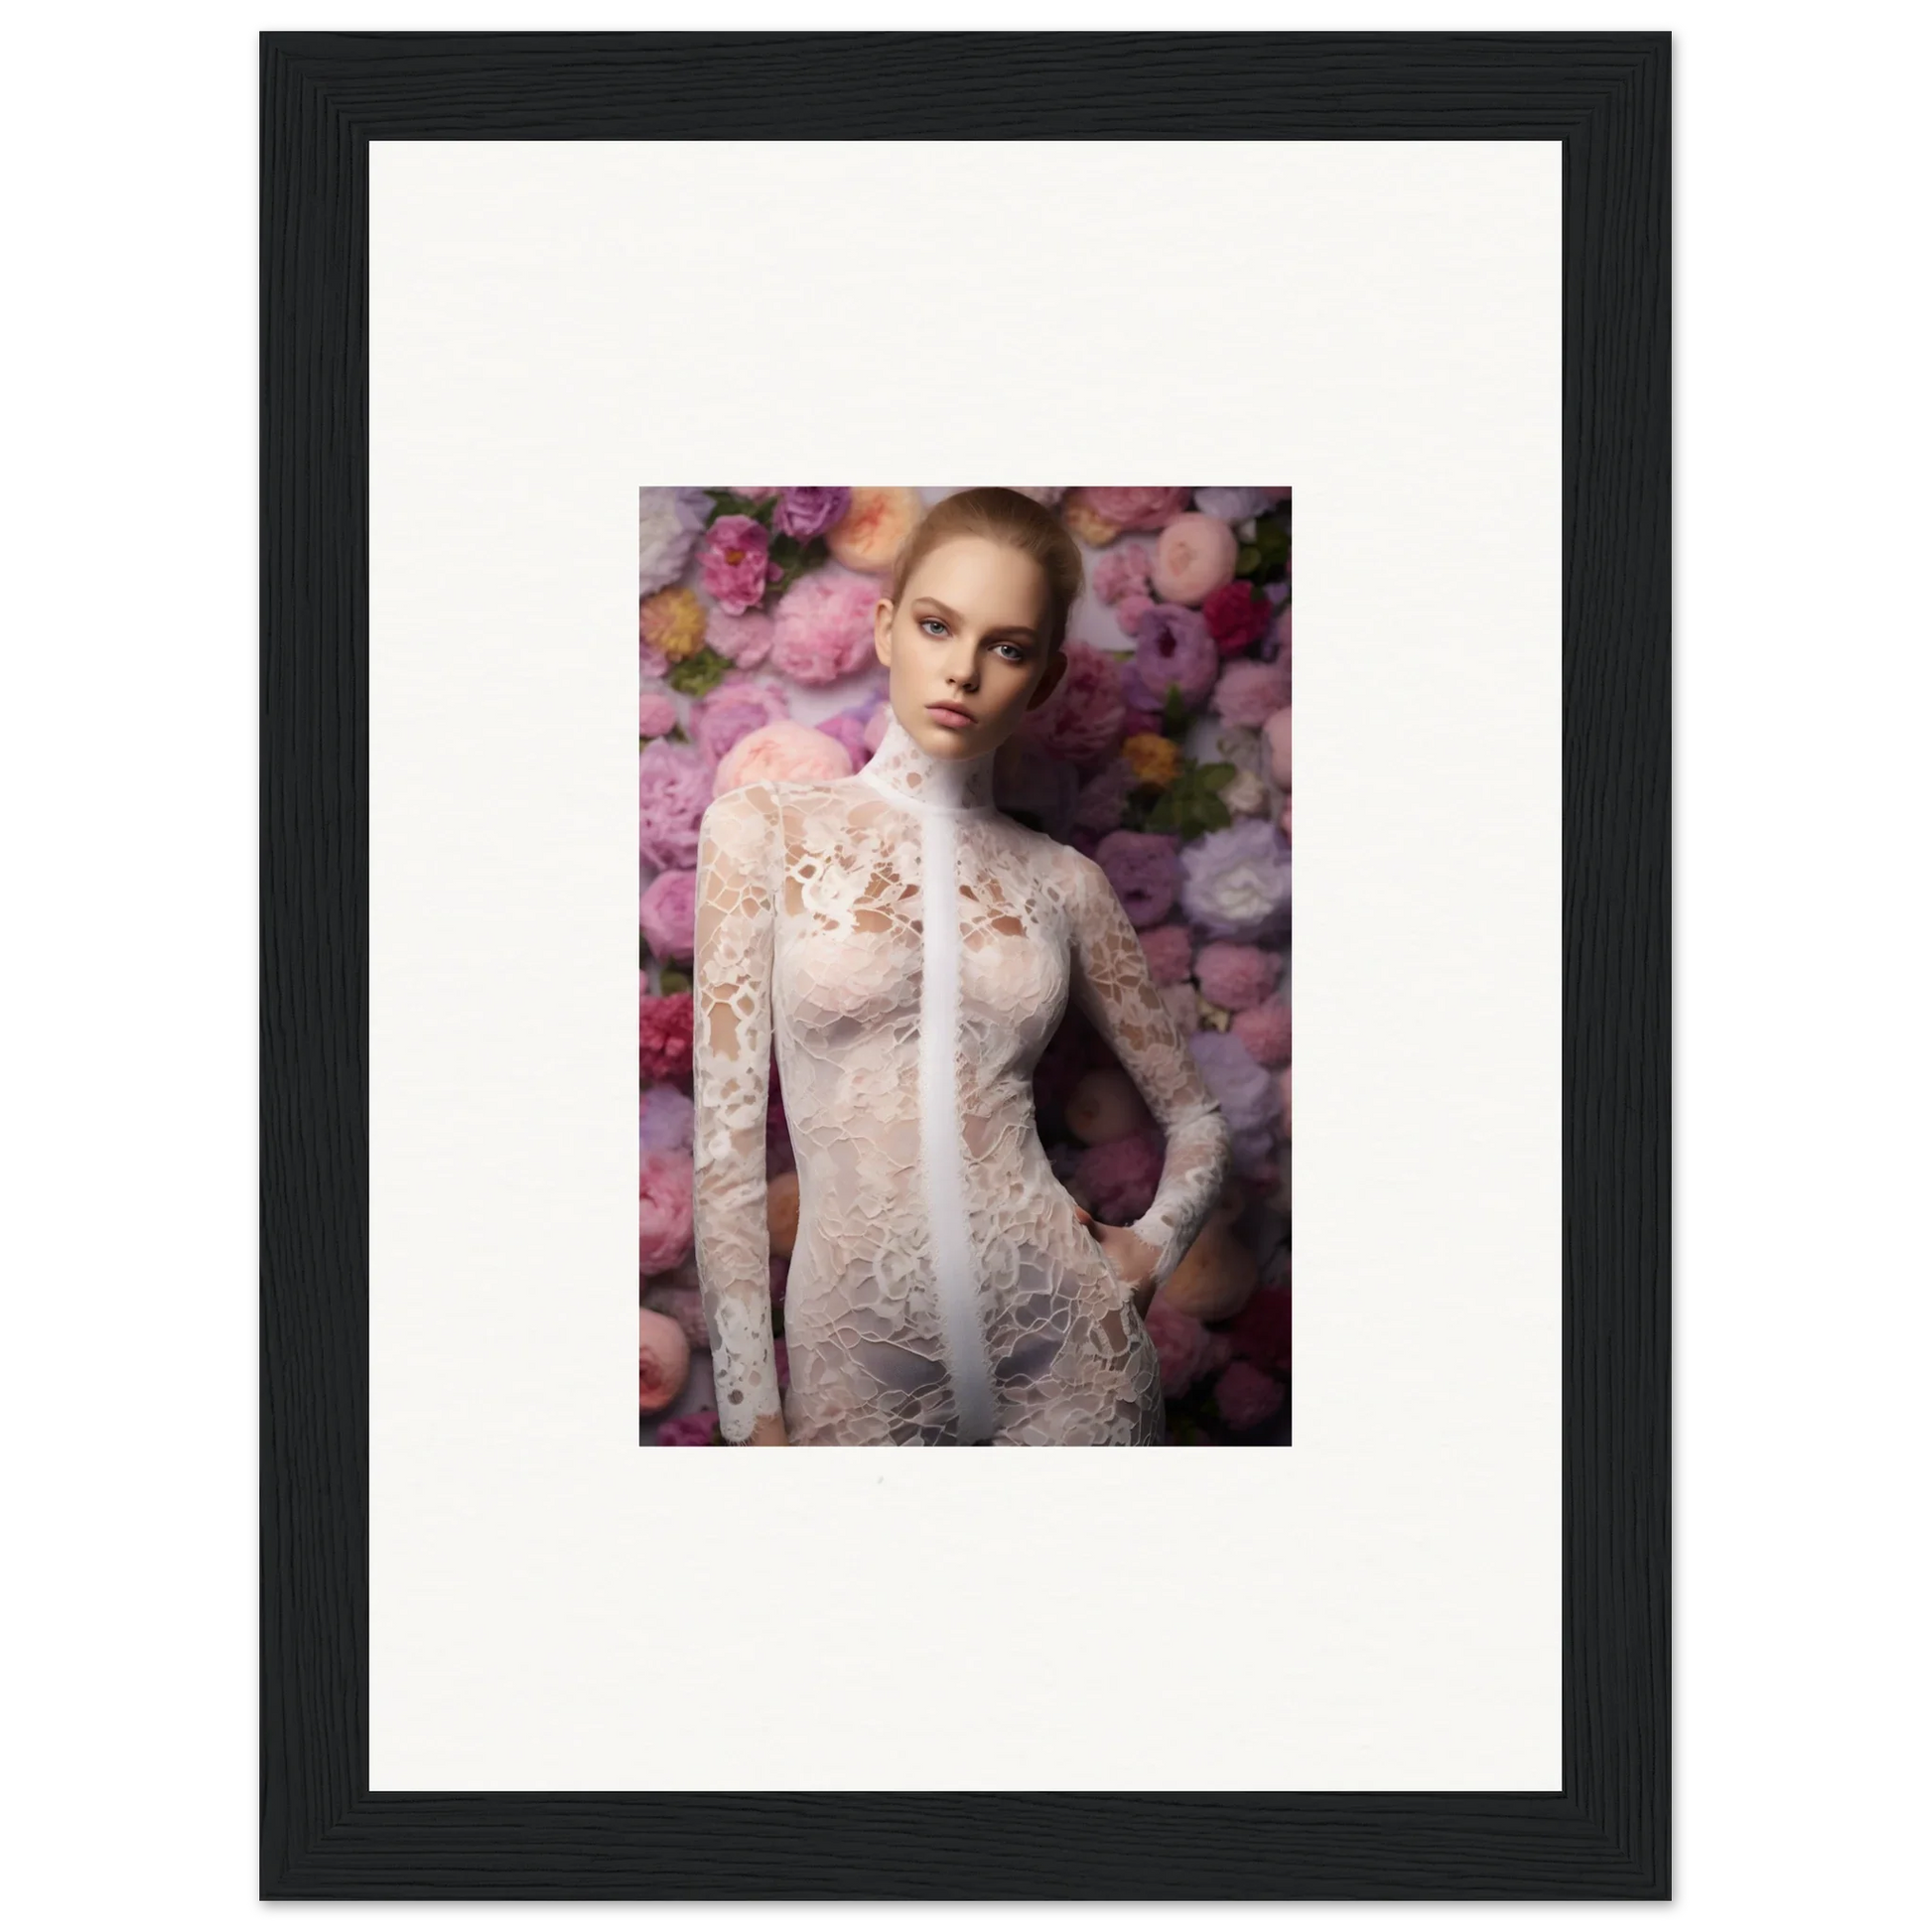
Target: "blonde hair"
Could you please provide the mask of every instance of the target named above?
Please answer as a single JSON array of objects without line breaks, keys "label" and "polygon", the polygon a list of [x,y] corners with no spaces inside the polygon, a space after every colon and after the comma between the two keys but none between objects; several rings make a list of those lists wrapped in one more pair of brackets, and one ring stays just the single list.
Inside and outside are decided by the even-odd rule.
[{"label": "blonde hair", "polygon": [[1015,488],[988,486],[962,489],[932,505],[901,542],[894,562],[890,595],[897,612],[902,602],[905,587],[918,562],[941,543],[960,536],[982,537],[1020,549],[1038,563],[1047,585],[1046,636],[1048,657],[1063,647],[1070,613],[1085,587],[1085,565],[1077,542],[1054,513]]}]

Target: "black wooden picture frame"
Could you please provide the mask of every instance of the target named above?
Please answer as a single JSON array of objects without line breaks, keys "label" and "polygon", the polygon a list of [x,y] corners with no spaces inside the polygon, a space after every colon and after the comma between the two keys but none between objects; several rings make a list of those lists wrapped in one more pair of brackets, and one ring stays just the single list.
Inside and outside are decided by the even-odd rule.
[{"label": "black wooden picture frame", "polygon": [[[260,1891],[264,1898],[513,1898],[760,1899],[1664,1898],[1669,1896],[1670,36],[1661,33],[801,33],[267,34],[261,40]],[[1563,147],[1563,1788],[1561,1792],[371,1792],[368,1778],[368,145],[371,140],[988,139],[1559,140]]]}]

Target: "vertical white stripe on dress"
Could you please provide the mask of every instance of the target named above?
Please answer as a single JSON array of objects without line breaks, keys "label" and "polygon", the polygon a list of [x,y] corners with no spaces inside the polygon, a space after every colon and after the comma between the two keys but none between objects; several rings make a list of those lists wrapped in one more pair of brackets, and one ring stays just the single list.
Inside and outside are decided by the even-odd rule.
[{"label": "vertical white stripe on dress", "polygon": [[944,1341],[959,1414],[959,1442],[981,1442],[992,1434],[995,1400],[990,1359],[981,1323],[967,1210],[968,1190],[958,1102],[956,1057],[959,1035],[960,941],[955,814],[943,809],[920,810],[922,861],[922,965],[919,1093],[920,1131],[929,1224]]}]

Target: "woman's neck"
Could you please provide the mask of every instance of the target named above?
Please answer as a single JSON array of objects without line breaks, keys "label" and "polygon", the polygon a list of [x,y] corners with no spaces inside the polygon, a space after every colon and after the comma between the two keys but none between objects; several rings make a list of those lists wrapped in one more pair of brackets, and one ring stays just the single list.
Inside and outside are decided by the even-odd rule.
[{"label": "woman's neck", "polygon": [[967,758],[943,758],[925,750],[905,728],[888,701],[889,725],[881,743],[860,774],[906,803],[929,809],[972,811],[994,809],[993,764],[997,749]]}]

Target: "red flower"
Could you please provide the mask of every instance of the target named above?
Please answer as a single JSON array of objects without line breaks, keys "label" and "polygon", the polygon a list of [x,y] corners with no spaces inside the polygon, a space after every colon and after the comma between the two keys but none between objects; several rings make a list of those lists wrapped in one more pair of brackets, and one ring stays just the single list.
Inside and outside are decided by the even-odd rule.
[{"label": "red flower", "polygon": [[664,995],[640,995],[640,1084],[672,1080],[688,1087],[691,1076],[694,1014],[692,996],[689,992]]},{"label": "red flower", "polygon": [[1272,1373],[1289,1373],[1292,1361],[1292,1293],[1290,1287],[1258,1287],[1226,1330],[1233,1344],[1234,1355]]},{"label": "red flower", "polygon": [[1248,581],[1238,579],[1210,593],[1200,608],[1221,656],[1231,655],[1259,639],[1266,632],[1276,608],[1264,592]]}]

